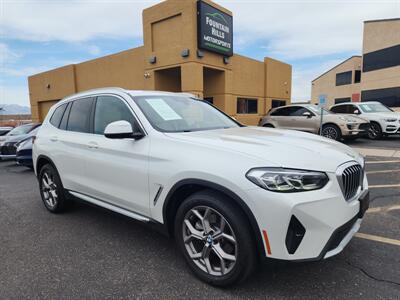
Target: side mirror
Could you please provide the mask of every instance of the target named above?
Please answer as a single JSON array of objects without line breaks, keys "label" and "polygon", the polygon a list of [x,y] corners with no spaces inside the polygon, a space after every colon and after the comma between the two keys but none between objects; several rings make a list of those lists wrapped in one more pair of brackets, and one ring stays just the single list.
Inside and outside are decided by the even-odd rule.
[{"label": "side mirror", "polygon": [[137,140],[142,138],[145,135],[141,132],[133,132],[132,126],[129,122],[122,120],[120,121],[116,121],[111,123],[106,126],[104,133],[105,137],[112,139],[120,139],[129,138]]},{"label": "side mirror", "polygon": [[312,116],[313,115],[309,112],[304,112],[302,115],[308,118],[311,118]]},{"label": "side mirror", "polygon": [[354,112],[354,114],[359,115],[362,113],[357,109],[355,109]]}]

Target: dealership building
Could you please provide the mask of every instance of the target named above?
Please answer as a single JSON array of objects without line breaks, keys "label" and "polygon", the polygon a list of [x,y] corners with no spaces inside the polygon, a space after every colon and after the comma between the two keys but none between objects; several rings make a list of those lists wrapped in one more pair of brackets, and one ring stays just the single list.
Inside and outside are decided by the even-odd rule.
[{"label": "dealership building", "polygon": [[291,91],[292,69],[290,65],[267,57],[260,61],[233,53],[233,17],[230,11],[208,0],[199,1],[193,0],[178,1],[167,0],[144,10],[142,14],[143,22],[143,46],[85,62],[65,66],[28,77],[32,117],[34,121],[42,121],[52,105],[64,97],[78,92],[96,88],[115,86],[128,89],[145,90],[155,90],[191,93],[204,100],[208,101],[245,124],[257,124],[260,117],[273,107],[290,103]]},{"label": "dealership building", "polygon": [[312,81],[312,103],[318,103],[322,97],[328,107],[334,104],[343,102],[378,101],[396,110],[400,110],[400,18],[395,19],[373,20],[364,22],[363,44],[362,56],[353,56],[331,69],[321,75]]}]

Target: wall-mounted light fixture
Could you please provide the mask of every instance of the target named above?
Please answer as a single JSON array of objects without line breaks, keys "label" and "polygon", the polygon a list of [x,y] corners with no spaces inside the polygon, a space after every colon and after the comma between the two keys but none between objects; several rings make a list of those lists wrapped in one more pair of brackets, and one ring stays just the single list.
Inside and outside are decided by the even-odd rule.
[{"label": "wall-mounted light fixture", "polygon": [[183,58],[184,56],[184,58],[189,56],[190,54],[190,50],[188,49],[183,49],[185,50],[182,50],[181,55]]},{"label": "wall-mounted light fixture", "polygon": [[229,57],[224,57],[223,60],[224,65],[225,64],[229,64]]},{"label": "wall-mounted light fixture", "polygon": [[48,83],[46,86],[47,89],[50,89],[51,87],[52,86]]},{"label": "wall-mounted light fixture", "polygon": [[144,73],[144,78],[147,79],[151,77],[151,74],[147,72]]},{"label": "wall-mounted light fixture", "polygon": [[203,58],[204,56],[204,52],[200,50],[197,50],[197,57],[199,58]]},{"label": "wall-mounted light fixture", "polygon": [[150,64],[155,64],[157,60],[156,56],[151,56],[148,61],[149,61]]}]

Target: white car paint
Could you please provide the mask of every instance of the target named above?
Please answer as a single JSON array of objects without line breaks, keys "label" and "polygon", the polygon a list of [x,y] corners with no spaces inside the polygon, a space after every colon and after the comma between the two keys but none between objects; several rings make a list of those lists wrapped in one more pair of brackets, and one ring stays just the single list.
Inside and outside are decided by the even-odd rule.
[{"label": "white car paint", "polygon": [[[364,158],[350,148],[340,143],[303,132],[255,127],[244,127],[193,132],[165,133],[155,130],[132,98],[137,96],[172,95],[172,93],[144,91],[130,91],[114,88],[89,91],[68,97],[51,108],[36,138],[33,149],[33,158],[36,174],[38,157],[44,155],[52,160],[60,175],[64,188],[82,199],[143,221],[153,221],[165,224],[163,209],[168,194],[176,183],[188,179],[202,180],[223,186],[242,199],[257,222],[261,239],[264,231],[268,234],[270,249],[265,249],[265,256],[286,260],[315,259],[319,257],[334,231],[357,215],[360,208],[359,198],[368,193],[368,182],[364,173],[362,184],[353,198],[346,202],[341,189],[337,172],[345,163],[364,166]],[[72,100],[91,95],[116,95],[127,102],[131,110],[137,118],[146,136],[140,140],[122,139],[109,139],[101,135],[73,132],[58,129],[49,123],[50,116],[59,105]],[[320,190],[294,193],[280,193],[262,189],[246,178],[246,173],[256,167],[280,167],[325,172],[330,181]],[[285,239],[291,215],[296,215],[308,231],[295,254],[289,254],[285,246]],[[358,229],[361,219],[359,219],[336,249],[323,254],[328,257],[340,252]]]},{"label": "white car paint", "polygon": [[[357,108],[360,113],[358,116],[370,122],[375,122],[379,124],[381,128],[383,133],[390,134],[400,133],[400,112],[373,112],[369,113],[361,109],[360,105],[364,105],[370,103],[375,104],[380,102],[371,101],[369,102],[347,102],[339,104],[333,105],[331,108],[331,110],[336,107],[346,105],[352,105]],[[392,120],[389,123],[388,120]]]}]

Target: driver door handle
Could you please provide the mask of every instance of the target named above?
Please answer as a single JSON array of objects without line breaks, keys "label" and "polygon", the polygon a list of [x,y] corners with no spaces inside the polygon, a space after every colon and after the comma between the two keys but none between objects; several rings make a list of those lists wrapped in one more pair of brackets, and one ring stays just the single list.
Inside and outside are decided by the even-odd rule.
[{"label": "driver door handle", "polygon": [[51,138],[50,136],[50,141],[55,142],[59,141],[58,140],[58,137],[56,136],[52,136]]},{"label": "driver door handle", "polygon": [[91,149],[98,149],[98,144],[95,142],[92,141],[88,143],[88,147]]}]

